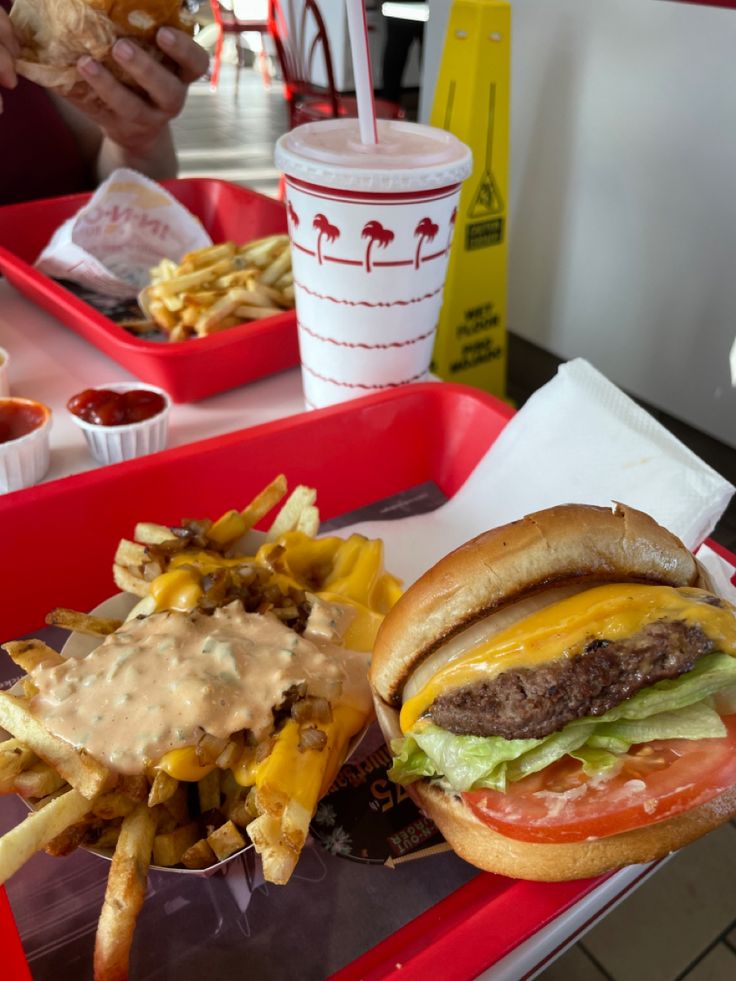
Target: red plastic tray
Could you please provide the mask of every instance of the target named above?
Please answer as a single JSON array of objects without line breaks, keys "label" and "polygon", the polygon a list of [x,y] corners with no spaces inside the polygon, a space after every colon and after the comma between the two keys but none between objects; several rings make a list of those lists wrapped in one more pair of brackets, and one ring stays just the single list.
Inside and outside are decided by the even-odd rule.
[{"label": "red plastic tray", "polygon": [[[53,482],[0,498],[0,539],[3,543],[0,596],[13,597],[0,616],[0,641],[36,630],[51,606],[88,609],[111,593],[111,578],[106,573],[119,538],[130,533],[137,520],[174,522],[186,517],[216,514],[247,499],[278,472],[284,471],[290,483],[303,482],[316,486],[323,519],[343,514],[428,481],[435,481],[446,495],[453,496],[512,415],[512,409],[492,396],[456,384],[426,384],[406,387]],[[392,976],[411,981],[437,976],[438,965],[447,981],[465,981],[478,975],[590,894],[606,878],[542,885],[482,873],[334,974],[335,981],[371,981]],[[8,908],[0,896],[0,950],[18,953],[17,935]],[[21,960],[9,976],[25,980]]]},{"label": "red plastic tray", "polygon": [[[166,389],[176,402],[192,402],[296,365],[299,361],[295,314],[291,311],[253,323],[240,325],[214,335],[176,343],[156,342],[135,337],[53,280],[36,270],[32,265],[57,228],[84,205],[91,195],[80,194],[1,207],[0,212],[0,270],[18,290],[64,323],[140,379]],[[287,230],[285,208],[280,202],[248,189],[214,179],[182,179],[165,182],[167,189],[200,219],[215,242],[231,239],[240,242]]]}]

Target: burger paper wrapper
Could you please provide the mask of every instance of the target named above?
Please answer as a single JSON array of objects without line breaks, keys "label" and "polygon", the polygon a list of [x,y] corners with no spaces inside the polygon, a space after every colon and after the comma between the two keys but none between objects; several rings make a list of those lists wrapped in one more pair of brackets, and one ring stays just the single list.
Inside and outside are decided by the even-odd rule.
[{"label": "burger paper wrapper", "polygon": [[606,506],[619,502],[643,510],[680,537],[691,550],[699,546],[717,524],[735,488],[687,448],[652,417],[586,361],[578,359],[561,366],[556,377],[536,392],[512,419],[454,497],[434,512],[390,522],[368,522],[353,526],[350,530],[385,539],[386,566],[410,584],[445,554],[487,529],[524,517],[528,513],[562,503],[583,503]]},{"label": "burger paper wrapper", "polygon": [[123,299],[134,298],[150,280],[150,269],[166,257],[178,263],[185,253],[213,244],[198,219],[160,185],[133,170],[118,169],[99,187],[89,202],[57,230],[37,261],[35,266],[48,276],[75,282],[97,293]]}]

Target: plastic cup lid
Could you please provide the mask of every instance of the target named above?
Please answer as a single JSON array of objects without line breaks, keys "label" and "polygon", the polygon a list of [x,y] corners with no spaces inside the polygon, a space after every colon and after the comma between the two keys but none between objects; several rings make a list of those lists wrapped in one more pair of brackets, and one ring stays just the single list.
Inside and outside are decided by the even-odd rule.
[{"label": "plastic cup lid", "polygon": [[452,134],[438,128],[403,121],[377,120],[379,144],[373,146],[361,144],[357,119],[342,118],[304,124],[281,136],[276,144],[275,161],[278,168],[288,176],[310,183],[337,189],[381,193],[407,193],[449,186],[465,180],[472,170],[472,155],[470,149]]}]

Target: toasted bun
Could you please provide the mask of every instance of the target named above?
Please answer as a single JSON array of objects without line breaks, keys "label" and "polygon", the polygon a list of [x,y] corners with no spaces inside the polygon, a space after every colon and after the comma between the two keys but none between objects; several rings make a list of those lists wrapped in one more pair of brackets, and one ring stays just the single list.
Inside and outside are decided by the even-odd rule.
[{"label": "toasted bun", "polygon": [[82,99],[90,90],[77,71],[76,64],[81,56],[87,54],[101,62],[121,80],[126,81],[125,74],[111,56],[111,49],[118,37],[130,37],[157,57],[162,56],[155,43],[156,32],[162,25],[191,32],[191,26],[183,16],[181,0],[15,0],[10,16],[21,46],[21,56],[15,64],[18,72],[38,84]]},{"label": "toasted bun", "polygon": [[388,705],[400,706],[405,682],[420,663],[452,637],[476,621],[542,591],[577,584],[612,582],[638,582],[677,586],[693,585],[701,581],[698,563],[681,541],[644,513],[619,504],[612,508],[570,504],[546,509],[480,535],[444,557],[412,585],[386,617],[376,639],[370,673],[371,684],[380,698]]}]

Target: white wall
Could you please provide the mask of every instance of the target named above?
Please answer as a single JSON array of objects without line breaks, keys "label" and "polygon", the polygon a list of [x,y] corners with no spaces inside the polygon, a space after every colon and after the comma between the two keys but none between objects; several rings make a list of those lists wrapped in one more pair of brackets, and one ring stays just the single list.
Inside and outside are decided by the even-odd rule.
[{"label": "white wall", "polygon": [[[727,353],[736,334],[736,11],[654,0],[513,0],[509,325],[515,332],[565,358],[586,356],[619,385],[736,447],[736,389],[731,388]],[[426,38],[422,115],[427,119],[450,0],[431,0],[431,16]]]}]

